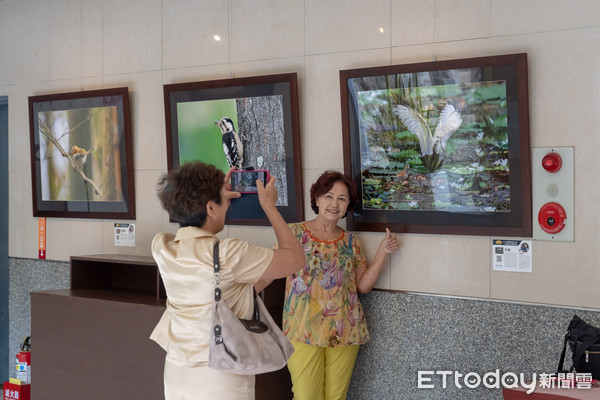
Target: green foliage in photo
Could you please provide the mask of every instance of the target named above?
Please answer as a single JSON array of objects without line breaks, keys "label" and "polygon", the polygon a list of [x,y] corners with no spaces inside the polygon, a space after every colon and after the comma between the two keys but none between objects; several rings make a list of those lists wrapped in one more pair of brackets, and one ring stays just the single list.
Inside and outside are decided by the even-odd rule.
[{"label": "green foliage in photo", "polygon": [[187,102],[177,103],[177,109],[180,164],[190,161],[202,161],[216,166],[225,172],[229,170],[222,146],[222,132],[215,123],[225,116],[231,118],[237,129],[237,114],[236,99]]}]

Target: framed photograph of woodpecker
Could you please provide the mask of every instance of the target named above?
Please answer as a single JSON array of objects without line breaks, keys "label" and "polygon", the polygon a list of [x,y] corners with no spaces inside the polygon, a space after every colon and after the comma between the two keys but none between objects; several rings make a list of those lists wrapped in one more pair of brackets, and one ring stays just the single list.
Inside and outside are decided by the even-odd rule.
[{"label": "framed photograph of woodpecker", "polygon": [[29,104],[33,207],[33,216],[46,217],[135,220],[135,201],[132,139],[128,87],[109,89],[31,96]]},{"label": "framed photograph of woodpecker", "polygon": [[[277,207],[287,222],[296,222],[304,219],[303,210],[297,79],[296,73],[280,74],[163,85],[164,93],[167,145],[167,161],[169,170],[186,162],[199,160],[216,166],[226,173],[233,165],[239,170],[268,171],[269,175],[275,177],[279,197]],[[225,222],[231,225],[267,225],[268,221],[259,205],[257,193],[243,193],[241,198],[233,200]]]},{"label": "framed photograph of woodpecker", "polygon": [[352,177],[359,188],[362,200],[348,219],[348,230],[382,231],[386,226],[397,232],[472,235],[495,235],[528,237],[532,235],[531,184],[527,60],[527,54],[509,54],[495,56],[345,70],[340,71],[341,99],[345,173]]}]

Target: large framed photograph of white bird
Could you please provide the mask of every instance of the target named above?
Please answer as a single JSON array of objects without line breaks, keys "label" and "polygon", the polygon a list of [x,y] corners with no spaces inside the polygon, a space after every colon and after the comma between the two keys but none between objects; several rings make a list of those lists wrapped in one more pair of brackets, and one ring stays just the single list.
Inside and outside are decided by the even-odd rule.
[{"label": "large framed photograph of white bird", "polygon": [[129,96],[127,87],[30,96],[29,103],[33,209],[33,216],[48,217],[134,220],[135,213],[134,171]]},{"label": "large framed photograph of white bird", "polygon": [[[171,84],[164,85],[164,91],[167,149],[167,162],[169,170],[190,161],[202,161],[215,166],[226,173],[233,166],[238,170],[268,170],[270,175],[274,177],[278,195],[277,207],[287,223],[303,220],[303,208],[297,78],[296,73],[279,74]],[[240,199],[233,199],[225,223],[232,225],[268,225],[268,221],[259,204],[257,193],[244,193]]]},{"label": "large framed photograph of white bird", "polygon": [[340,71],[341,100],[345,171],[357,184],[361,196],[359,204],[348,218],[348,229],[381,231],[386,225],[398,232],[475,235],[496,235],[530,237],[532,232],[529,119],[527,61],[527,54],[503,55],[355,69]]}]

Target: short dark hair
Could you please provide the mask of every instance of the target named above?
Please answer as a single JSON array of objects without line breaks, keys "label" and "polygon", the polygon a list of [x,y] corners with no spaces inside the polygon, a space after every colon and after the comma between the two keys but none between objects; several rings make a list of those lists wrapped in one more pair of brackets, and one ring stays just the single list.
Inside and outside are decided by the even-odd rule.
[{"label": "short dark hair", "polygon": [[347,176],[337,171],[328,170],[323,173],[311,187],[310,192],[310,201],[312,210],[318,215],[319,211],[316,202],[317,198],[327,193],[333,186],[337,182],[342,182],[347,186],[349,194],[349,203],[346,212],[342,218],[346,216],[348,212],[354,208],[358,201],[357,188],[354,182]]},{"label": "short dark hair", "polygon": [[163,175],[159,180],[157,194],[163,208],[168,212],[171,219],[179,223],[180,227],[187,226],[203,227],[207,217],[206,206],[210,200],[219,205],[221,204],[221,192],[224,182],[225,174],[219,169],[212,165],[197,161],[198,162],[187,162]]}]

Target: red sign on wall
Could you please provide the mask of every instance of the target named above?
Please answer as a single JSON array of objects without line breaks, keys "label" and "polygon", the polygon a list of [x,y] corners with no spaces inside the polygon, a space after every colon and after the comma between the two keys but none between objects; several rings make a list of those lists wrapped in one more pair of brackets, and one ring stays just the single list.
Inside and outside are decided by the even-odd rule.
[{"label": "red sign on wall", "polygon": [[41,259],[46,259],[46,219],[47,218],[43,217],[39,219],[39,229],[38,250],[39,254],[38,258]]}]

